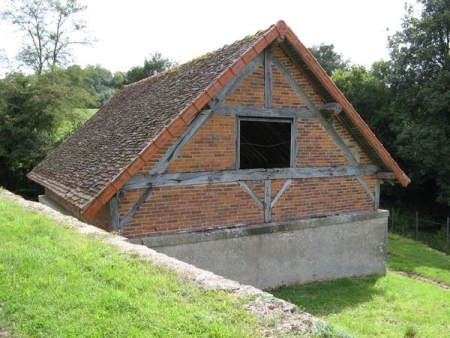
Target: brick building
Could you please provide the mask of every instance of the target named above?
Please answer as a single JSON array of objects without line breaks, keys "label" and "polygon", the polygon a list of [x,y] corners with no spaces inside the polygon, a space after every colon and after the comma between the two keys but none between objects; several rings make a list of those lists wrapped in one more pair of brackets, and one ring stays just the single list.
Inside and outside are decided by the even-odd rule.
[{"label": "brick building", "polygon": [[103,107],[81,128],[34,169],[28,176],[45,187],[44,202],[57,204],[78,218],[110,231],[118,231],[129,239],[237,280],[262,287],[355,275],[383,274],[385,270],[385,254],[387,213],[378,209],[381,183],[390,181],[407,185],[409,180],[310,53],[283,21],[269,28],[182,65],[125,87]]}]

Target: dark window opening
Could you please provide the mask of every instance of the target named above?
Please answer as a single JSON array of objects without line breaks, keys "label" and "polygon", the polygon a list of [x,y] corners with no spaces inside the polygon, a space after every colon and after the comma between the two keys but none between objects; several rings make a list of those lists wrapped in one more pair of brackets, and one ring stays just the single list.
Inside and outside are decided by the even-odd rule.
[{"label": "dark window opening", "polygon": [[239,169],[269,168],[286,168],[291,166],[291,132],[292,120],[272,120],[266,119],[262,120],[254,119],[240,119],[239,151]]}]

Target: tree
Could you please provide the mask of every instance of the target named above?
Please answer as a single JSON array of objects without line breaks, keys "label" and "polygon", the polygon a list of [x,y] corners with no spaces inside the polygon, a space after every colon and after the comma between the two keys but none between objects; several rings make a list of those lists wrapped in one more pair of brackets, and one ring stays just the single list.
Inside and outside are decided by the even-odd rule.
[{"label": "tree", "polygon": [[94,66],[90,65],[84,68],[77,65],[74,65],[67,68],[65,71],[71,82],[69,86],[77,88],[83,88],[86,92],[86,96],[90,98],[85,100],[86,104],[83,108],[99,108],[105,104],[117,91],[116,82],[116,77],[108,70],[103,68],[98,65]]},{"label": "tree", "polygon": [[78,16],[87,8],[78,4],[77,0],[5,0],[7,9],[0,12],[2,19],[15,26],[24,34],[23,39],[23,45],[17,57],[18,61],[31,68],[38,74],[42,74],[44,70],[53,69],[58,66],[63,66],[72,61],[73,56],[71,48],[74,45],[90,45],[91,41],[87,38],[86,31],[86,23]]},{"label": "tree", "polygon": [[177,65],[175,61],[162,57],[161,53],[156,52],[153,54],[151,54],[151,59],[149,60],[145,59],[144,64],[141,68],[140,66],[133,67],[126,73],[125,80],[125,84],[129,84],[140,80],[169,69]]},{"label": "tree", "polygon": [[419,202],[425,196],[429,196],[431,191],[435,193],[434,199],[446,205],[450,205],[450,53],[450,0],[419,0],[420,8],[420,14],[416,15],[413,6],[408,7],[402,22],[402,30],[389,37],[389,45],[391,58],[389,74],[387,78],[391,92],[395,97],[395,114],[401,116],[401,122],[396,126],[398,133],[394,146],[396,154],[405,162],[407,171],[412,180],[412,188],[418,191],[416,198]]},{"label": "tree", "polygon": [[330,77],[337,69],[344,70],[348,70],[350,62],[349,60],[344,60],[342,55],[335,52],[333,44],[329,45],[324,44],[320,44],[319,46],[314,45],[313,47],[309,48],[310,51],[317,60],[322,67],[327,73]]},{"label": "tree", "polygon": [[0,80],[0,185],[10,190],[28,197],[37,195],[38,187],[34,185],[26,178],[26,174],[50,152],[66,135],[57,131],[67,121],[72,121],[76,118],[75,109],[85,104],[86,94],[84,88],[69,87],[70,77],[62,69],[40,75],[25,75],[21,73],[8,73],[5,78]]},{"label": "tree", "polygon": [[384,145],[391,151],[397,136],[395,126],[399,123],[397,114],[392,114],[392,108],[394,100],[385,77],[388,65],[387,61],[378,61],[373,64],[370,71],[363,66],[352,66],[348,71],[338,70],[332,75],[332,79],[352,104],[358,112]]}]

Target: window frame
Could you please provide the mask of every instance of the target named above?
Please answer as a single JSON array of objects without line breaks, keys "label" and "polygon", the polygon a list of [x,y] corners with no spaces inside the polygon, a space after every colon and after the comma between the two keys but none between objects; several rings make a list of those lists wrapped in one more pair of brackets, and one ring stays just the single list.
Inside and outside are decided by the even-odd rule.
[{"label": "window frame", "polygon": [[[291,127],[291,132],[290,139],[291,137],[290,150],[290,163],[289,167],[280,167],[283,168],[295,168],[297,163],[297,135],[298,117],[277,117],[263,116],[259,117],[249,116],[244,116],[236,115],[236,128],[235,161],[235,166],[237,170],[250,170],[248,169],[241,169],[240,164],[240,157],[241,129],[241,121],[267,122],[280,123],[290,123]],[[276,168],[256,168],[259,169],[278,169]]]}]

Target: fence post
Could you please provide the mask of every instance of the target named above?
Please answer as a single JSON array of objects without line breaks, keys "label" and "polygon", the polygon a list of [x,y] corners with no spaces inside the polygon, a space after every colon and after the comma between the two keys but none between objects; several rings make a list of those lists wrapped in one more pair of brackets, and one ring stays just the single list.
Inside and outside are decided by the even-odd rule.
[{"label": "fence post", "polygon": [[446,247],[446,255],[449,255],[450,247],[450,219],[448,216],[447,218],[447,234],[446,238],[447,236]]},{"label": "fence post", "polygon": [[419,219],[418,212],[416,209],[416,220],[415,235],[415,240],[418,241],[419,224]]}]

